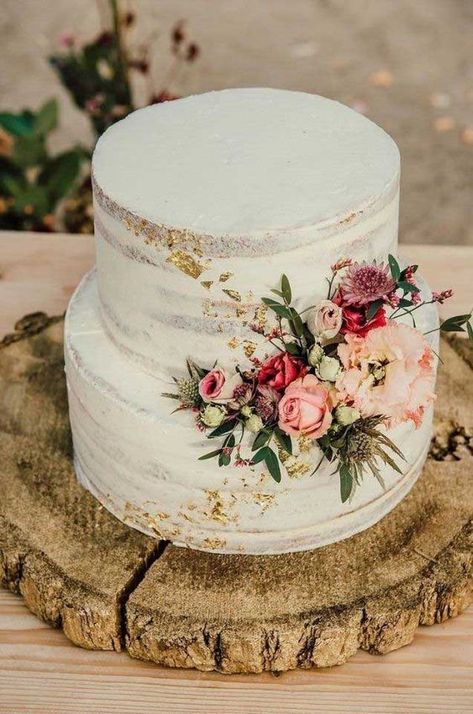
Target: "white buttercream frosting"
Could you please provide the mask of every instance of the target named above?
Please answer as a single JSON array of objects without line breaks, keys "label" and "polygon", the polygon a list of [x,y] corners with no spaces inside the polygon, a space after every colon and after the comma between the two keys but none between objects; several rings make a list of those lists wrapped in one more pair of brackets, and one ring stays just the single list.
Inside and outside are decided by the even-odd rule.
[{"label": "white buttercream frosting", "polygon": [[[97,270],[84,280],[70,304],[66,324],[66,363],[76,467],[79,478],[115,515],[141,530],[193,547],[224,552],[272,553],[316,547],[364,529],[393,507],[412,485],[421,468],[429,440],[431,411],[418,431],[406,423],[390,434],[404,451],[407,460],[404,477],[385,467],[386,492],[374,479],[366,479],[350,504],[340,504],[338,479],[326,463],[313,478],[300,464],[315,462],[314,450],[286,464],[281,484],[276,484],[260,466],[222,469],[213,461],[197,461],[208,448],[189,411],[171,414],[174,404],[160,395],[171,390],[171,376],[183,376],[187,356],[209,368],[214,362],[244,365],[250,355],[265,356],[269,346],[252,329],[252,324],[270,319],[260,310],[260,298],[276,287],[283,272],[291,279],[298,309],[304,309],[326,294],[326,278],[331,264],[344,255],[357,260],[383,259],[397,248],[399,184],[399,154],[393,141],[378,126],[338,103],[312,95],[268,89],[243,89],[209,93],[140,110],[107,131],[98,143],[93,162],[97,251]],[[420,324],[435,325],[434,309],[421,311]]]}]

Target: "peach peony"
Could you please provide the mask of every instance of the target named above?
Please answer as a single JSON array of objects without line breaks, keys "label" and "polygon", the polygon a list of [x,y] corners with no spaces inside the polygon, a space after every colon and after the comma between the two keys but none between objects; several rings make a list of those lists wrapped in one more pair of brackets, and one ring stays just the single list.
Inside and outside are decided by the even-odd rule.
[{"label": "peach peony", "polygon": [[333,405],[328,391],[315,376],[310,374],[302,378],[297,379],[288,386],[279,404],[279,427],[288,434],[297,436],[301,434],[313,439],[323,436],[331,425],[332,419],[331,410]]},{"label": "peach peony", "polygon": [[425,408],[434,400],[435,372],[433,366],[433,353],[424,336],[417,330],[407,325],[391,321],[387,325],[372,330],[364,337],[346,334],[346,344],[339,345],[338,353],[345,370],[336,383],[340,400],[353,406],[360,411],[362,416],[386,415],[386,426],[391,427],[411,419],[417,427],[420,426]]}]

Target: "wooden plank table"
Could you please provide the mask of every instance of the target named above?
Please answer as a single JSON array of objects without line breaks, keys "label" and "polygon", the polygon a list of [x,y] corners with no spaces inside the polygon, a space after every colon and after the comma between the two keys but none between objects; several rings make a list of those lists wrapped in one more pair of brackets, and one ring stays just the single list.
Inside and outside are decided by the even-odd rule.
[{"label": "wooden plank table", "polygon": [[[364,713],[393,712],[458,714],[473,711],[473,607],[458,618],[433,627],[419,629],[412,645],[383,657],[375,657],[361,651],[345,665],[334,669],[288,672],[276,678],[270,674],[242,676],[166,669],[133,660],[123,653],[85,651],[74,646],[62,634],[37,620],[23,605],[21,598],[0,589],[0,712],[10,713],[123,712],[217,712],[250,714],[269,711],[299,713],[312,711]],[[14,322],[27,312],[42,310],[50,314],[61,313],[81,276],[93,263],[93,238],[86,236],[41,235],[0,232],[0,338],[13,327]],[[445,305],[444,316],[469,311],[473,298],[472,281],[473,247],[453,246],[405,246],[404,253],[423,266],[423,274],[435,288],[455,287],[455,298]]]}]

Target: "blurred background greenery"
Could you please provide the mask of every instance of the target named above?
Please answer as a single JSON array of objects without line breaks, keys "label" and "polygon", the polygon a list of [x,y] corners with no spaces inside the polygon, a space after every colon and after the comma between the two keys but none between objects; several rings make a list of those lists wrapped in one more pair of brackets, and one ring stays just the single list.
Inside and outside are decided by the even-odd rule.
[{"label": "blurred background greenery", "polygon": [[0,75],[0,228],[48,231],[93,232],[90,180],[90,155],[97,137],[110,125],[138,106],[168,100],[191,93],[232,86],[275,86],[318,93],[344,102],[383,126],[398,141],[402,156],[401,240],[408,242],[473,244],[473,213],[471,195],[473,172],[473,67],[471,47],[473,4],[470,0],[240,0],[58,0],[3,0],[0,18],[0,53],[3,71]]}]

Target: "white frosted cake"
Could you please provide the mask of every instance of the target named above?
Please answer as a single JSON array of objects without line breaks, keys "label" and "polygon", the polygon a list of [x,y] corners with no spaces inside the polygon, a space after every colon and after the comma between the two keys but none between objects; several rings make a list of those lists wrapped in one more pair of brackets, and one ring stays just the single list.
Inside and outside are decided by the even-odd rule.
[{"label": "white frosted cake", "polygon": [[[93,159],[97,267],[82,280],[69,306],[66,322],[66,369],[77,478],[119,519],[146,533],[187,547],[230,553],[278,553],[313,548],[345,538],[372,525],[396,505],[411,488],[424,463],[430,440],[432,405],[419,409],[416,418],[396,423],[385,433],[404,453],[398,470],[383,462],[379,479],[368,476],[342,501],[339,480],[318,442],[293,437],[292,454],[278,446],[280,480],[269,474],[265,458],[255,463],[251,456],[259,415],[250,406],[241,409],[234,421],[242,428],[238,467],[202,457],[214,444],[201,429],[223,418],[222,399],[204,399],[204,406],[175,411],[177,404],[165,395],[186,378],[186,359],[210,371],[217,364],[225,375],[240,368],[256,391],[259,382],[248,370],[263,365],[276,352],[267,334],[276,334],[278,318],[260,299],[278,288],[283,274],[291,281],[294,307],[302,314],[326,295],[331,267],[344,256],[359,265],[364,261],[381,263],[397,253],[400,158],[396,145],[384,131],[369,120],[337,102],[302,93],[268,89],[234,89],[205,94],[141,109],[108,129],[98,143]],[[416,311],[418,329],[425,332],[436,327],[436,309],[430,304]],[[331,395],[347,386],[325,379],[316,365],[315,376]],[[344,400],[352,411],[357,402]],[[212,407],[203,418],[205,404]]]}]

